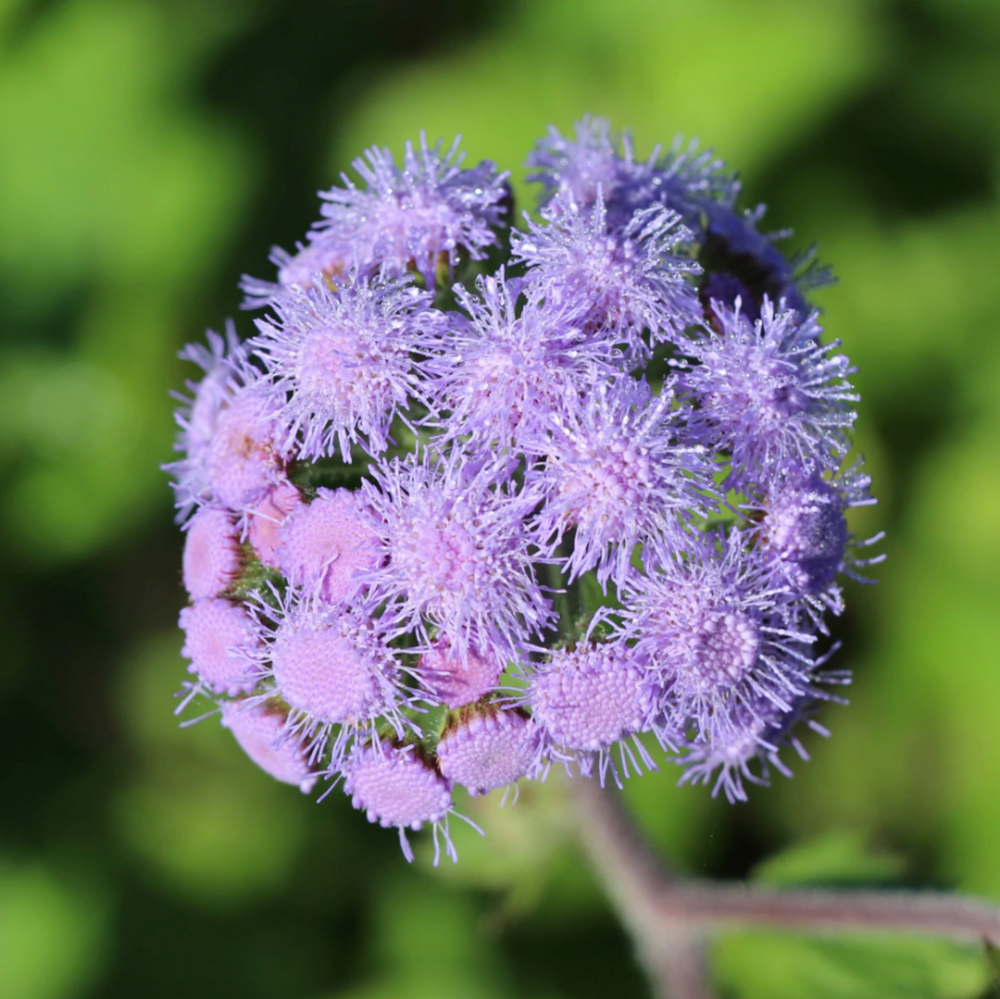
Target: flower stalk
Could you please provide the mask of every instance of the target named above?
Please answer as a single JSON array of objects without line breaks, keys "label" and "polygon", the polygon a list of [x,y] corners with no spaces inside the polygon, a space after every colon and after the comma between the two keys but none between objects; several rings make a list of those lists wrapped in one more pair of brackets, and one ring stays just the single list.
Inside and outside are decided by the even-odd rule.
[{"label": "flower stalk", "polygon": [[725,928],[747,926],[819,932],[879,930],[948,937],[961,941],[984,942],[995,947],[1000,941],[1000,907],[988,902],[950,893],[906,890],[800,889],[759,887],[737,882],[716,882],[677,876],[653,851],[624,808],[619,791],[587,780],[572,780],[569,785],[578,816],[580,841],[610,900],[634,942],[637,957],[649,977],[658,999],[698,999],[712,996],[702,958],[708,936]]}]

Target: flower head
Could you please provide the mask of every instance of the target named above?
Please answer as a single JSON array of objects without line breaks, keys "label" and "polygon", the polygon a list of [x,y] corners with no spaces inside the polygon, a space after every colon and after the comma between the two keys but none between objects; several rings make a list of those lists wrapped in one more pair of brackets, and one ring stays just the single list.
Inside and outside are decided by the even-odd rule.
[{"label": "flower head", "polygon": [[[531,676],[528,699],[542,742],[542,747],[564,762],[575,760],[584,774],[590,776],[596,759],[602,783],[610,766],[617,782],[619,776],[609,752],[614,744],[652,727],[655,713],[655,678],[651,675],[641,654],[636,654],[621,641],[610,643],[584,642],[573,648],[556,650]],[[639,773],[641,768],[629,749],[622,744],[622,761],[625,777],[629,772],[628,759]],[[638,740],[634,744],[643,763],[655,769]]]},{"label": "flower head", "polygon": [[420,459],[413,455],[372,466],[370,472],[377,486],[367,482],[362,487],[372,514],[372,527],[378,535],[378,567],[364,576],[373,602],[387,604],[383,618],[404,631],[415,633],[425,646],[431,641],[430,630],[446,635],[452,647],[465,663],[469,652],[503,661],[516,656],[532,635],[539,635],[551,620],[551,608],[534,576],[532,542],[524,523],[530,508],[517,492],[504,463],[483,459],[473,460],[456,451],[447,459],[433,457],[425,451]]},{"label": "flower head", "polygon": [[311,742],[311,761],[324,754],[332,733],[332,766],[335,770],[358,730],[370,730],[382,718],[402,736],[406,725],[399,708],[408,699],[400,681],[401,664],[366,607],[333,609],[320,600],[289,594],[277,601],[277,607],[260,597],[252,612],[257,644],[243,655],[265,691],[256,698],[261,702],[278,697],[290,708],[284,733],[299,742]]},{"label": "flower head", "polygon": [[620,374],[621,354],[609,343],[588,339],[573,305],[529,298],[519,312],[517,307],[518,286],[502,273],[477,281],[478,297],[457,286],[455,294],[470,320],[457,318],[425,345],[426,352],[432,356],[425,366],[429,379],[426,389],[430,403],[438,414],[439,442],[468,437],[483,447],[497,441],[501,446],[540,427],[548,415],[559,410],[569,396],[587,391],[597,382]]},{"label": "flower head", "polygon": [[765,297],[774,302],[784,302],[785,307],[797,311],[803,318],[811,312],[802,291],[831,283],[833,279],[829,269],[816,265],[814,248],[788,259],[774,244],[792,234],[788,230],[764,235],[757,228],[767,207],[759,204],[754,210],[737,211],[731,203],[707,203],[703,259],[715,275],[731,276],[739,285],[739,292],[734,283],[708,282],[702,293],[708,309],[711,298],[732,309],[735,305],[736,292],[743,296],[744,306],[754,318]]},{"label": "flower head", "polygon": [[446,635],[440,635],[420,656],[416,673],[432,699],[455,709],[479,700],[494,689],[505,663],[496,656],[471,650],[466,651],[464,657],[452,647]]},{"label": "flower head", "polygon": [[179,623],[186,637],[180,653],[192,660],[189,672],[196,674],[202,686],[211,693],[235,695],[253,690],[257,683],[256,672],[245,660],[246,650],[256,650],[259,644],[252,620],[243,607],[226,599],[205,598],[196,600],[193,605],[184,608],[180,613]]},{"label": "flower head", "polygon": [[764,492],[759,503],[750,503],[747,508],[758,515],[757,524],[762,554],[779,584],[787,587],[793,599],[803,601],[817,627],[825,631],[822,619],[827,609],[838,615],[843,609],[843,599],[836,579],[841,573],[860,582],[869,582],[859,571],[883,560],[885,556],[863,557],[859,550],[880,541],[881,534],[862,542],[855,541],[849,532],[845,515],[848,508],[872,505],[876,501],[869,495],[870,477],[862,472],[859,463],[826,477],[815,472],[806,473],[792,466],[781,479]]},{"label": "flower head", "polygon": [[295,447],[300,455],[314,459],[334,455],[338,444],[344,462],[351,461],[350,445],[362,444],[374,455],[386,449],[390,424],[397,411],[405,407],[417,381],[410,355],[416,342],[420,313],[428,307],[429,297],[403,280],[371,280],[352,271],[348,279],[332,289],[326,285],[305,289],[295,288],[272,301],[275,317],[257,320],[259,335],[251,342],[255,353],[263,362],[270,378],[271,398],[281,430],[283,448]]},{"label": "flower head", "polygon": [[730,803],[748,800],[744,782],[764,786],[768,784],[772,767],[787,778],[793,774],[779,756],[782,749],[791,745],[801,760],[809,760],[809,755],[795,731],[803,724],[819,735],[827,738],[831,733],[813,717],[823,702],[846,703],[844,699],[825,690],[822,685],[850,683],[849,674],[840,670],[812,674],[810,688],[794,700],[789,710],[782,710],[767,699],[759,699],[731,704],[725,724],[716,726],[714,730],[687,743],[677,761],[684,769],[680,783],[711,784],[713,798],[723,791]]},{"label": "flower head", "polygon": [[488,705],[479,710],[468,711],[448,727],[438,743],[436,753],[440,772],[445,778],[468,788],[471,795],[485,794],[494,789],[509,786],[527,774],[536,751],[534,726],[530,718],[518,709],[501,710]]},{"label": "flower head", "polygon": [[265,493],[262,499],[247,512],[248,537],[256,555],[262,564],[274,569],[281,569],[280,550],[283,542],[279,530],[289,515],[301,506],[303,502],[301,494],[295,485],[289,481],[280,481]]},{"label": "flower head", "polygon": [[[252,392],[261,375],[250,362],[247,346],[238,339],[234,324],[228,322],[225,337],[211,330],[207,331],[208,346],[188,344],[179,356],[198,365],[205,373],[201,381],[186,383],[190,396],[177,395],[181,405],[174,416],[181,430],[173,448],[183,454],[183,459],[164,466],[175,478],[174,487],[180,519],[185,519],[197,505],[215,500],[224,505],[232,505],[216,493],[219,479],[226,479],[222,438],[233,433],[240,417],[224,416],[238,395]],[[249,466],[253,464],[252,453],[258,450],[250,443],[246,449]],[[227,483],[223,481],[222,489],[228,496]],[[252,433],[262,428],[254,427]]]},{"label": "flower head", "polygon": [[831,353],[839,346],[839,340],[825,346],[818,342],[820,331],[814,315],[803,321],[796,311],[779,311],[765,298],[759,321],[750,322],[737,307],[731,311],[717,304],[714,308],[721,332],[710,332],[686,348],[696,363],[678,377],[678,395],[698,406],[688,424],[693,438],[732,454],[733,479],[737,484],[769,482],[792,462],[807,471],[836,467],[848,448],[846,432],[856,417],[850,405],[859,399],[846,378],[854,371],[845,355]]},{"label": "flower head", "polygon": [[614,197],[627,180],[634,161],[630,142],[626,138],[625,155],[621,155],[611,134],[609,121],[587,116],[574,126],[575,139],[565,138],[555,127],[550,126],[546,137],[539,140],[525,164],[536,171],[526,179],[542,184],[546,202],[557,196],[566,203],[585,207],[595,203],[601,191],[606,199]]},{"label": "flower head", "polygon": [[686,225],[701,238],[706,207],[714,202],[730,207],[738,197],[740,184],[710,151],[699,152],[696,140],[685,144],[678,138],[665,155],[657,145],[646,160],[636,159],[630,135],[626,132],[619,141],[612,133],[609,120],[585,116],[575,127],[575,139],[565,138],[553,126],[528,157],[527,165],[536,170],[527,178],[544,186],[543,201],[566,205],[589,206],[595,203],[600,190],[607,204],[611,229],[623,226],[635,211],[659,204],[679,214]]},{"label": "flower head", "polygon": [[734,530],[727,536],[712,533],[690,537],[682,554],[652,544],[644,551],[645,573],[630,575],[624,588],[623,635],[634,643],[635,653],[645,657],[665,691],[660,706],[682,732],[690,724],[706,739],[726,734],[734,704],[771,703],[780,711],[789,711],[794,700],[808,689],[809,674],[818,662],[812,651],[815,637],[799,619],[783,588],[770,586],[767,564],[741,533]]},{"label": "flower head", "polygon": [[201,507],[186,526],[186,534],[182,565],[182,577],[185,588],[193,599],[218,597],[229,588],[239,570],[241,560],[237,535],[232,516],[227,510]]},{"label": "flower head", "polygon": [[205,696],[252,759],[273,776],[309,790],[319,775],[339,783],[371,821],[397,828],[408,859],[407,831],[429,824],[454,859],[448,828],[454,785],[476,794],[546,776],[553,765],[602,782],[655,768],[650,737],[683,769],[682,783],[708,782],[734,800],[784,766],[779,756],[802,722],[825,732],[812,716],[846,674],[825,671],[827,618],[843,609],[840,575],[866,582],[862,569],[877,562],[847,530],[847,509],[870,503],[868,476],[844,464],[857,398],[838,342],[826,343],[803,292],[827,276],[805,257],[787,259],[759,226],[764,210],[741,211],[737,176],[693,141],[637,157],[630,138],[587,116],[568,137],[551,128],[527,160],[543,190],[541,211],[519,232],[510,232],[511,188],[491,162],[464,170],[458,146],[407,145],[402,162],[376,147],[354,162],[358,177],[322,194],[322,218],[292,253],[274,249],[277,282],[244,279],[247,307],[266,306],[253,340],[241,344],[232,327],[181,354],[204,369],[177,412],[179,460],[168,466],[187,531],[182,577],[194,603],[180,614],[192,674],[180,709]]},{"label": "flower head", "polygon": [[221,705],[221,724],[230,730],[244,752],[263,770],[277,780],[298,786],[304,794],[311,791],[318,777],[315,767],[309,760],[308,748],[291,739],[283,738],[286,728],[287,712],[278,706],[267,703],[250,706],[241,701],[223,701]]},{"label": "flower head", "polygon": [[575,531],[572,550],[564,562],[570,581],[594,568],[602,585],[612,578],[620,586],[628,570],[634,548],[651,538],[667,538],[687,516],[703,511],[712,485],[712,468],[705,447],[684,443],[683,413],[676,407],[672,391],[667,387],[655,398],[645,383],[626,378],[599,385],[585,400],[574,400],[549,419],[544,434],[528,440],[528,450],[541,456],[539,463],[528,471],[526,482],[527,493],[541,500],[536,518],[537,535],[553,550],[570,530]]},{"label": "flower head", "polygon": [[581,209],[574,205],[558,212],[542,210],[544,225],[527,218],[528,232],[512,234],[514,254],[528,265],[527,281],[539,296],[558,304],[568,304],[580,312],[583,328],[596,337],[627,344],[629,357],[641,361],[651,350],[643,335],[648,329],[653,342],[673,338],[691,324],[701,320],[701,311],[695,287],[685,279],[701,272],[698,263],[684,257],[693,235],[680,222],[677,214],[657,205],[635,212],[622,229],[609,230],[603,195],[599,189],[593,206]]},{"label": "flower head", "polygon": [[332,490],[321,487],[312,502],[300,506],[287,517],[280,531],[282,542],[280,553],[281,566],[291,584],[315,590],[328,604],[335,605],[349,601],[361,585],[358,575],[374,568],[377,563],[377,536],[359,509],[359,497],[345,489]]},{"label": "flower head", "polygon": [[[449,782],[424,760],[413,745],[402,746],[378,741],[371,744],[356,744],[344,768],[344,792],[351,797],[353,806],[365,812],[370,822],[398,829],[402,848],[407,860],[413,861],[413,854],[406,836],[407,829],[420,830],[427,823],[434,827],[436,845],[438,830],[443,828],[447,854],[457,860],[447,829],[447,817],[453,809]],[[435,865],[439,859],[436,848]]]},{"label": "flower head", "polygon": [[360,190],[346,175],[342,175],[343,185],[322,193],[324,218],[309,237],[324,246],[340,248],[342,259],[366,269],[388,268],[391,274],[403,274],[411,265],[423,276],[426,288],[434,288],[439,259],[444,259],[451,271],[463,251],[476,261],[483,258],[485,250],[497,241],[496,230],[504,221],[507,195],[506,178],[488,160],[471,169],[462,169],[463,154],[458,151],[458,137],[445,153],[440,142],[431,148],[421,132],[419,149],[407,142],[401,167],[396,165],[390,150],[373,147],[352,163],[366,187]]}]

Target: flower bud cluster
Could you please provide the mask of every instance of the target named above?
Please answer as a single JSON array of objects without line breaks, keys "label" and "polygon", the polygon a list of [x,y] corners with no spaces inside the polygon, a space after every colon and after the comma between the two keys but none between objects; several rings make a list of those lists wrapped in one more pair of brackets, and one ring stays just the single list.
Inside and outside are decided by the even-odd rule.
[{"label": "flower bud cluster", "polygon": [[263,310],[251,340],[215,334],[182,354],[204,370],[178,411],[180,459],[170,466],[186,540],[182,579],[192,601],[180,614],[190,674],[183,704],[205,695],[252,760],[274,777],[309,791],[320,778],[336,781],[371,821],[397,829],[408,857],[407,831],[430,825],[453,856],[448,826],[457,785],[475,795],[545,776],[554,763],[603,781],[654,768],[661,749],[683,767],[683,776],[742,800],[746,782],[765,782],[784,744],[805,752],[794,733],[799,721],[823,731],[811,714],[846,675],[829,671],[826,617],[843,609],[839,578],[868,564],[846,529],[846,509],[872,502],[861,468],[844,464],[856,402],[849,361],[823,334],[804,294],[822,273],[787,259],[757,227],[762,211],[738,211],[739,184],[714,157],[680,145],[642,161],[600,121],[587,119],[569,139],[552,130],[527,160],[545,193],[538,215],[514,230],[510,186],[491,162],[466,169],[456,147],[408,146],[401,166],[379,148],[354,163],[360,178],[323,194],[322,218],[293,253],[275,249],[276,281],[245,278],[246,307]]}]

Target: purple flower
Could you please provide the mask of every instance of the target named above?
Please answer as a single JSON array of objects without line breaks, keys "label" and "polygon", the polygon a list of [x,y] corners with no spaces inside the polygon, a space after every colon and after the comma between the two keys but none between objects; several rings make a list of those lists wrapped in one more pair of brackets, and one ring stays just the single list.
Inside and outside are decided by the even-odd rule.
[{"label": "purple flower", "polygon": [[282,737],[287,721],[287,712],[270,702],[250,707],[243,701],[222,701],[221,706],[221,724],[230,730],[241,747],[255,764],[277,780],[298,786],[304,794],[311,791],[318,777],[314,763],[310,763],[308,747]]},{"label": "purple flower", "polygon": [[[238,510],[244,497],[237,479],[269,482],[277,465],[267,437],[269,426],[266,413],[260,412],[260,402],[239,402],[236,413],[226,415],[237,399],[254,395],[261,375],[250,363],[247,346],[239,341],[234,324],[228,321],[225,337],[209,329],[206,335],[209,345],[188,344],[178,356],[199,365],[206,374],[201,381],[186,383],[191,396],[176,395],[182,404],[174,416],[181,430],[173,448],[185,456],[180,460],[162,467],[177,479],[173,484],[180,519],[184,521],[197,505],[214,500]],[[241,424],[245,447],[240,448]],[[236,444],[236,454],[226,450]]]},{"label": "purple flower", "polygon": [[805,476],[794,476],[784,481],[766,497],[764,515],[760,527],[763,548],[776,562],[781,573],[796,592],[815,595],[830,588],[842,567],[848,537],[844,500],[836,489],[816,474]]},{"label": "purple flower", "polygon": [[277,246],[272,248],[269,259],[278,270],[277,283],[244,275],[239,285],[246,295],[241,307],[248,309],[266,307],[293,288],[308,289],[314,286],[333,286],[354,266],[353,258],[343,245],[332,239],[315,238],[310,234],[311,243],[304,245],[300,242],[296,244],[296,252],[291,254]]},{"label": "purple flower", "polygon": [[869,493],[870,477],[862,472],[859,463],[826,479],[816,472],[809,474],[793,467],[766,491],[759,503],[749,503],[746,508],[759,515],[756,528],[759,534],[761,550],[779,584],[788,586],[792,598],[804,601],[816,626],[825,631],[823,616],[827,610],[839,615],[843,609],[843,598],[835,577],[842,573],[861,583],[871,582],[858,571],[884,560],[884,555],[865,558],[857,550],[881,541],[882,533],[862,542],[855,542],[848,531],[845,515],[847,509],[876,503]]},{"label": "purple flower", "polygon": [[399,708],[410,699],[403,688],[400,673],[402,666],[368,607],[334,609],[316,599],[302,598],[291,592],[280,599],[272,592],[276,607],[261,595],[252,607],[256,642],[238,651],[266,688],[250,704],[278,697],[290,708],[282,738],[311,743],[311,762],[319,759],[330,745],[332,771],[337,769],[356,733],[373,729],[381,718],[402,738],[407,726]]},{"label": "purple flower", "polygon": [[570,581],[593,568],[603,586],[611,578],[620,586],[628,570],[633,549],[651,538],[665,539],[674,531],[682,518],[706,512],[706,497],[712,487],[713,468],[703,446],[685,444],[683,417],[668,386],[655,398],[645,383],[626,378],[598,385],[586,399],[569,404],[549,419],[545,434],[527,438],[526,449],[543,457],[527,472],[526,491],[541,502],[535,519],[537,535],[551,553],[570,530],[575,530],[572,550],[563,564]]},{"label": "purple flower", "polygon": [[815,314],[804,320],[795,310],[778,310],[765,298],[758,321],[750,322],[737,307],[731,311],[716,303],[714,309],[720,332],[708,331],[685,350],[696,362],[678,377],[678,395],[698,406],[689,423],[692,438],[732,454],[732,482],[739,485],[773,481],[790,462],[807,471],[836,467],[849,447],[845,432],[857,416],[849,406],[859,398],[846,378],[854,371],[845,355],[831,353],[840,343],[820,344]]},{"label": "purple flower", "polygon": [[416,343],[420,312],[429,306],[430,297],[402,280],[371,280],[354,272],[333,290],[325,285],[303,290],[297,287],[271,301],[276,317],[257,321],[259,334],[250,344],[267,369],[285,450],[295,447],[301,456],[314,459],[334,455],[338,444],[343,461],[351,462],[351,444],[362,444],[374,455],[386,449],[390,424],[398,410],[405,407],[418,382],[410,355]]},{"label": "purple flower", "polygon": [[730,208],[737,202],[741,189],[740,181],[711,150],[699,150],[699,142],[693,139],[685,142],[679,135],[665,154],[656,157],[656,166],[649,184],[654,199],[679,214],[684,222],[695,234],[699,242],[704,239],[706,215],[721,208]]},{"label": "purple flower", "polygon": [[545,188],[544,201],[558,197],[565,203],[586,207],[595,203],[601,190],[606,198],[614,198],[634,164],[630,142],[626,141],[624,157],[620,155],[616,143],[611,137],[610,124],[606,119],[586,117],[574,125],[575,139],[566,139],[554,126],[549,126],[548,135],[539,141],[525,163],[536,171],[527,177],[528,181],[542,184]]},{"label": "purple flower", "polygon": [[281,527],[280,564],[290,584],[313,590],[327,603],[335,605],[349,601],[360,587],[359,574],[374,568],[377,562],[376,548],[377,536],[359,509],[359,497],[345,489],[334,490],[320,488],[312,502],[300,506],[290,514]]},{"label": "purple flower", "polygon": [[779,756],[782,749],[791,745],[801,760],[808,761],[810,756],[795,731],[802,724],[823,737],[829,737],[830,731],[814,718],[818,706],[825,702],[846,703],[844,699],[821,688],[818,684],[848,684],[851,676],[845,670],[813,674],[810,689],[794,701],[788,710],[783,710],[765,699],[755,699],[748,703],[736,702],[730,708],[725,725],[719,725],[708,735],[689,742],[675,762],[685,769],[679,783],[712,784],[713,798],[723,791],[730,803],[748,800],[744,782],[762,786],[768,786],[771,767],[788,778],[793,774]]},{"label": "purple flower", "polygon": [[657,205],[635,212],[622,229],[609,230],[603,196],[599,189],[593,206],[556,211],[542,209],[545,226],[528,219],[528,233],[512,233],[514,255],[529,266],[527,278],[530,287],[548,302],[572,307],[582,316],[582,326],[594,336],[626,343],[630,360],[644,360],[651,348],[642,335],[648,329],[653,342],[672,339],[703,317],[695,288],[685,278],[701,272],[700,265],[682,255],[690,249],[691,232],[680,224],[678,215]]},{"label": "purple flower", "polygon": [[503,445],[541,427],[546,417],[563,405],[566,397],[590,390],[596,382],[620,374],[621,355],[612,345],[587,338],[571,305],[529,299],[518,313],[518,283],[506,279],[502,269],[494,276],[476,280],[480,298],[456,285],[457,299],[471,319],[457,318],[426,341],[423,349],[431,356],[424,367],[429,380],[425,387],[429,403],[435,411],[440,445],[469,436],[477,446]]},{"label": "purple flower", "polygon": [[435,867],[439,859],[438,832],[443,832],[447,856],[458,861],[448,830],[448,818],[453,809],[449,783],[424,759],[414,745],[403,746],[381,741],[370,744],[356,744],[344,768],[344,792],[351,797],[353,806],[365,812],[370,822],[398,829],[401,847],[407,860],[412,862],[414,856],[406,836],[407,829],[420,830],[425,823],[433,825],[435,849]]},{"label": "purple flower", "polygon": [[567,138],[553,128],[529,156],[530,178],[544,186],[540,216],[511,234],[511,187],[490,162],[466,171],[457,146],[407,145],[402,163],[373,147],[354,163],[359,178],[323,193],[322,217],[294,253],[273,250],[278,282],[244,279],[248,307],[269,306],[252,341],[242,345],[232,326],[182,353],[205,371],[177,413],[180,459],[171,465],[181,522],[187,520],[182,579],[194,602],[180,614],[191,673],[180,711],[200,695],[211,700],[242,747],[268,774],[308,790],[320,775],[339,782],[370,820],[399,830],[404,855],[413,859],[405,832],[430,824],[454,859],[448,828],[456,784],[476,794],[546,776],[553,764],[602,782],[655,768],[649,736],[683,769],[682,783],[708,783],[734,801],[784,767],[779,754],[787,744],[806,756],[795,732],[802,723],[826,734],[813,716],[847,674],[825,671],[827,619],[843,610],[840,575],[866,582],[863,569],[877,562],[847,530],[847,509],[872,502],[860,464],[843,468],[857,398],[838,341],[827,344],[802,292],[827,274],[776,249],[782,235],[759,232],[763,209],[739,211],[740,182],[710,153],[679,141],[642,159],[603,119],[585,117]]},{"label": "purple flower", "polygon": [[452,647],[446,635],[440,635],[421,655],[415,673],[433,700],[452,708],[458,708],[479,700],[493,690],[505,665],[504,661],[500,658],[467,650],[464,657]]},{"label": "purple flower", "polygon": [[735,203],[741,186],[735,177],[725,171],[724,164],[709,151],[699,152],[696,140],[685,144],[678,138],[665,155],[657,145],[645,162],[636,159],[629,133],[625,133],[619,141],[613,137],[608,120],[587,116],[575,125],[575,140],[565,138],[553,126],[528,157],[527,165],[537,171],[527,178],[544,185],[543,201],[561,204],[588,207],[596,202],[600,190],[607,205],[611,228],[623,227],[635,211],[659,204],[679,214],[686,225],[700,237],[704,229],[704,216],[708,205],[718,203],[728,207]]},{"label": "purple flower", "polygon": [[289,481],[280,481],[265,493],[264,497],[249,510],[246,515],[248,540],[261,563],[271,568],[280,570],[280,549],[283,543],[280,534],[280,529],[288,516],[302,505],[303,501],[300,493],[296,486]]},{"label": "purple flower", "polygon": [[480,657],[506,659],[516,656],[532,635],[539,635],[552,619],[550,604],[534,577],[532,543],[524,522],[531,509],[517,492],[506,464],[467,457],[456,451],[446,458],[433,458],[426,452],[374,465],[369,469],[378,487],[366,481],[362,488],[372,512],[372,527],[379,536],[379,567],[361,577],[369,586],[372,603],[386,603],[383,619],[401,631],[415,633],[425,647],[431,642],[431,630],[443,633],[464,662],[470,652]]},{"label": "purple flower", "polygon": [[[804,317],[811,311],[802,290],[831,283],[833,279],[829,269],[817,265],[815,261],[815,247],[788,260],[773,243],[792,235],[788,229],[767,235],[760,233],[757,227],[767,207],[759,204],[755,210],[736,211],[731,203],[708,203],[702,258],[707,270],[731,275],[750,295],[742,295],[744,306],[754,319],[766,295],[772,301],[784,302],[785,307],[796,310]],[[710,278],[701,292],[707,308],[713,298],[731,309],[735,306],[737,289],[734,284],[724,285]]]},{"label": "purple flower", "polygon": [[185,633],[185,642],[180,653],[192,660],[188,671],[196,675],[202,688],[213,693],[233,696],[253,690],[257,684],[256,672],[239,653],[258,649],[259,641],[253,622],[243,606],[225,599],[203,598],[180,610],[179,625]]},{"label": "purple flower", "polygon": [[650,769],[657,769],[638,738],[629,746],[624,740],[653,727],[656,713],[656,684],[643,656],[628,648],[624,642],[594,643],[587,641],[570,648],[554,650],[547,662],[538,666],[531,676],[527,700],[540,736],[539,765],[545,770],[548,756],[563,763],[576,762],[584,776],[591,776],[595,765],[602,784],[609,768],[620,785],[620,776],[609,750],[619,741],[622,771],[627,778],[631,768],[641,774],[640,762]]},{"label": "purple flower", "polygon": [[660,707],[680,731],[692,724],[704,739],[725,736],[734,704],[768,703],[788,712],[794,700],[808,689],[808,675],[818,662],[811,649],[816,637],[802,626],[783,588],[769,587],[767,565],[741,532],[733,530],[726,536],[716,533],[689,536],[682,554],[651,544],[644,549],[645,573],[631,573],[624,586],[621,637],[634,644],[635,653],[649,663],[664,691]]},{"label": "purple flower", "polygon": [[449,780],[467,787],[471,796],[485,794],[496,788],[508,787],[527,774],[536,752],[535,728],[530,718],[518,709],[503,710],[488,704],[476,709],[468,710],[447,726],[437,746],[436,752],[440,773]]},{"label": "purple flower", "polygon": [[283,480],[285,463],[281,447],[276,440],[277,429],[275,400],[261,391],[258,383],[238,390],[219,415],[216,430],[209,445],[204,462],[205,475],[211,500],[222,504],[234,511],[245,513],[263,500],[272,488]]},{"label": "purple flower", "polygon": [[450,276],[463,253],[475,260],[482,260],[487,248],[497,243],[496,231],[505,221],[509,198],[506,173],[498,173],[494,164],[484,161],[472,169],[460,168],[465,155],[458,150],[459,138],[443,153],[441,141],[431,148],[422,132],[419,149],[407,142],[402,165],[397,166],[389,149],[373,147],[351,164],[365,185],[362,189],[342,173],[343,186],[321,193],[323,218],[309,234],[310,245],[300,249],[297,257],[284,260],[279,280],[286,287],[293,282],[301,284],[304,270],[339,275],[354,265],[367,272],[383,268],[397,277],[412,268],[422,275],[427,289],[434,289],[439,268],[444,263]]},{"label": "purple flower", "polygon": [[182,563],[182,577],[183,583],[190,596],[195,599],[219,596],[231,586],[241,566],[238,538],[232,516],[229,511],[202,506],[185,526],[186,534]]}]

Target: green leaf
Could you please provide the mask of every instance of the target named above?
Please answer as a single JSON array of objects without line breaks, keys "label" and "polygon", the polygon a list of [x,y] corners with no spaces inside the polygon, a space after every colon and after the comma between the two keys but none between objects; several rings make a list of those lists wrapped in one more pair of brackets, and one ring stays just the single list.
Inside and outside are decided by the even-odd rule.
[{"label": "green leaf", "polygon": [[887,852],[877,852],[868,848],[863,834],[855,830],[844,830],[830,833],[796,844],[757,865],[752,874],[753,880],[774,884],[835,884],[885,882],[894,880],[905,873],[906,864],[903,858]]},{"label": "green leaf", "polygon": [[979,947],[939,939],[885,934],[845,935],[830,939],[800,935],[760,933],[741,933],[722,936],[713,947],[713,964],[718,984],[740,999],[896,999],[972,999],[981,995],[989,983],[990,975]]}]

